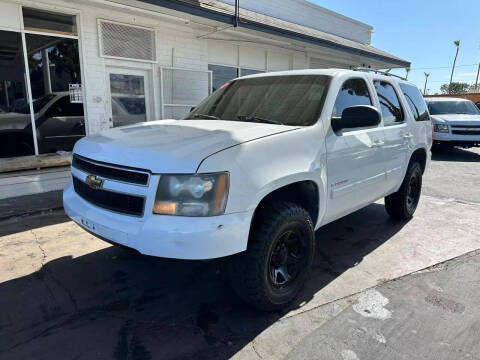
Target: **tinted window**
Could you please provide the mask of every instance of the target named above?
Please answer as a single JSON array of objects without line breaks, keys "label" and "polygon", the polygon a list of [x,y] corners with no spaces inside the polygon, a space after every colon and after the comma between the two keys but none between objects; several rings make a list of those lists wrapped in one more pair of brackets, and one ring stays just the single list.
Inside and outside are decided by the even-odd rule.
[{"label": "tinted window", "polygon": [[413,114],[416,121],[428,121],[429,117],[426,104],[424,99],[419,90],[414,86],[401,83],[400,87],[402,91]]},{"label": "tinted window", "polygon": [[475,115],[480,114],[478,110],[472,102],[468,101],[463,101],[461,100],[457,101],[451,100],[453,101],[429,101],[428,106],[431,115],[450,114],[468,114]]},{"label": "tinted window", "polygon": [[320,115],[328,88],[330,77],[321,75],[294,75],[290,76],[275,76],[236,80],[227,86],[221,88],[206,99],[188,115],[186,119],[215,119],[251,122],[267,122],[296,126],[305,126],[314,124]]},{"label": "tinted window", "polygon": [[344,82],[336,100],[332,116],[335,117],[340,117],[345,109],[352,106],[361,105],[372,105],[371,99],[366,82],[362,79],[357,78],[355,79],[350,79]]},{"label": "tinted window", "polygon": [[208,68],[212,72],[212,76],[213,90],[214,91],[218,89],[223,85],[228,82],[238,77],[238,70],[236,67],[232,67],[216,65],[209,65]]},{"label": "tinted window", "polygon": [[377,93],[381,107],[381,110],[383,118],[384,126],[394,125],[400,123],[404,120],[403,112],[397,95],[393,87],[390,83],[384,81],[376,80],[375,79],[374,83]]}]

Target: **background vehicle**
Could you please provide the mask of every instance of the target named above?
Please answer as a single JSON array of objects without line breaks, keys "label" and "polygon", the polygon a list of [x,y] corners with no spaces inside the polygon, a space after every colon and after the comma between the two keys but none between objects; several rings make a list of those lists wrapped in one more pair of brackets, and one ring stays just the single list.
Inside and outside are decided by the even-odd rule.
[{"label": "background vehicle", "polygon": [[[71,103],[70,100],[69,92],[60,92],[47,94],[33,101],[33,106],[37,129],[37,139],[40,153],[55,152],[59,150],[71,151],[76,141],[85,135],[85,129],[83,108],[83,104]],[[14,111],[0,113],[0,157],[12,157],[33,154],[33,140],[29,105],[22,101],[16,103],[13,107]]]},{"label": "background vehicle", "polygon": [[229,275],[233,287],[242,298],[260,309],[275,310],[292,302],[308,275],[315,251],[315,229],[384,197],[387,212],[396,219],[409,219],[414,215],[421,193],[422,177],[430,156],[431,124],[426,105],[418,89],[405,81],[371,72],[332,69],[292,71],[249,76],[228,83],[208,97],[183,120],[156,121],[118,128],[80,140],[75,146],[72,164],[72,183],[64,190],[64,207],[67,214],[80,225],[97,236],[111,242],[133,248],[143,254],[180,259],[209,259],[233,255],[228,262]]},{"label": "background vehicle", "polygon": [[471,147],[480,145],[480,111],[471,100],[456,98],[449,98],[443,97],[441,98],[430,98],[426,99],[434,128],[434,149],[450,147],[454,146]]}]

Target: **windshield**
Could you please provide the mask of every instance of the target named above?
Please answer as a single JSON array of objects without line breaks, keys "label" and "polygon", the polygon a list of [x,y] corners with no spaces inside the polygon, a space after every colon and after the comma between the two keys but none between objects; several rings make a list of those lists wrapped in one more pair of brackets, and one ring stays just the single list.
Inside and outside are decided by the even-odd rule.
[{"label": "windshield", "polygon": [[429,111],[431,115],[450,114],[467,114],[476,115],[480,114],[479,110],[476,107],[472,102],[468,101],[463,101],[436,101],[428,102]]},{"label": "windshield", "polygon": [[186,119],[216,119],[236,121],[270,123],[297,126],[307,126],[316,123],[320,115],[330,80],[330,76],[320,75],[290,75],[288,76],[275,76],[240,79],[226,84],[207,98],[188,115]]},{"label": "windshield", "polygon": [[[33,101],[34,114],[35,113],[37,113],[42,110],[43,107],[51,100],[56,96],[53,94],[47,94]],[[18,113],[29,114],[30,112],[29,104],[24,104],[26,103],[22,102],[21,106],[17,107],[14,111]]]}]

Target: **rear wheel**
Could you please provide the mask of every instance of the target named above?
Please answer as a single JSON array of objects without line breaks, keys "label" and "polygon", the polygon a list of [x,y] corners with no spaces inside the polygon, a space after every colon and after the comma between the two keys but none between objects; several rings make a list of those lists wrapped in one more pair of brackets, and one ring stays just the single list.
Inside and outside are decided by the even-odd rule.
[{"label": "rear wheel", "polygon": [[397,219],[404,220],[412,218],[414,213],[415,212],[421,195],[422,181],[422,166],[417,162],[415,161],[410,163],[407,172],[400,188],[397,192],[390,195],[385,198],[385,205],[387,213],[392,217]]},{"label": "rear wheel", "polygon": [[229,264],[229,275],[232,287],[245,301],[262,310],[271,311],[280,309],[290,304],[294,299],[303,285],[308,275],[313,259],[315,248],[314,230],[311,218],[306,210],[295,204],[287,202],[275,202],[260,209],[253,227],[248,249],[243,253],[235,256]]}]

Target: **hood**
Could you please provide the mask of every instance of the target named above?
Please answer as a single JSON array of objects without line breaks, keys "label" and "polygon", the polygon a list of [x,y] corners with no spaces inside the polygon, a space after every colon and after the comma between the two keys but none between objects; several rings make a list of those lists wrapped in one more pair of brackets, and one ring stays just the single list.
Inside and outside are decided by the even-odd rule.
[{"label": "hood", "polygon": [[231,121],[203,120],[160,120],[111,129],[94,136],[89,136],[78,141],[75,146],[74,153],[99,161],[150,170],[154,173],[195,173],[201,161],[212,154],[245,142],[280,133],[298,129],[297,127],[269,124],[251,123]]},{"label": "hood", "polygon": [[467,125],[480,125],[480,115],[460,114],[442,114],[438,115],[431,115],[432,120],[433,122],[444,123],[455,123]]}]

